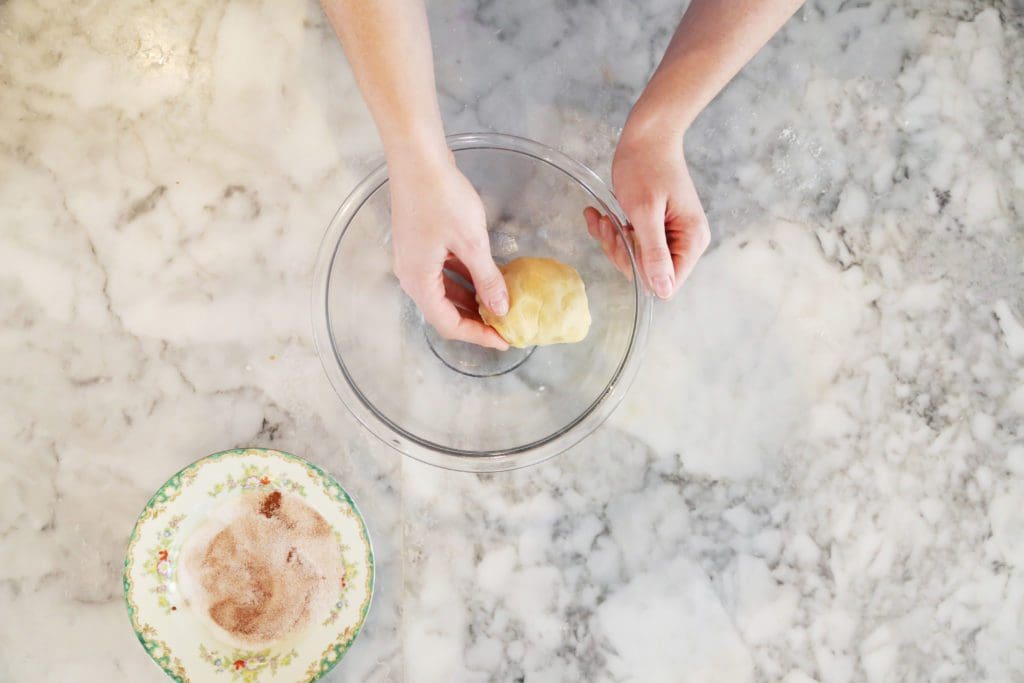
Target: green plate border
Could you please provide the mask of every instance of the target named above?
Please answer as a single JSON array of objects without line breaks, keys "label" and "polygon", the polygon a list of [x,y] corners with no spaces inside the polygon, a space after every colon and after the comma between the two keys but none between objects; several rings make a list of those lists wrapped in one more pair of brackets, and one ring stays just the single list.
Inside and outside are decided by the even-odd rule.
[{"label": "green plate border", "polygon": [[349,505],[355,514],[367,544],[368,586],[367,597],[361,608],[358,624],[353,628],[347,629],[350,633],[327,648],[316,666],[316,673],[305,682],[312,683],[327,674],[341,661],[362,630],[371,605],[375,587],[375,560],[372,540],[360,510],[346,490],[330,475],[313,463],[288,452],[263,447],[250,447],[225,450],[202,457],[181,469],[168,479],[150,498],[137,519],[126,546],[122,579],[125,603],[131,625],[137,638],[152,660],[172,679],[178,683],[191,683],[183,665],[173,654],[164,642],[144,634],[145,628],[139,623],[137,608],[129,597],[133,585],[130,575],[133,548],[138,539],[138,533],[142,523],[162,512],[158,507],[169,503],[182,488],[182,479],[208,462],[230,457],[280,457],[302,465],[318,477],[326,493],[339,502]]}]

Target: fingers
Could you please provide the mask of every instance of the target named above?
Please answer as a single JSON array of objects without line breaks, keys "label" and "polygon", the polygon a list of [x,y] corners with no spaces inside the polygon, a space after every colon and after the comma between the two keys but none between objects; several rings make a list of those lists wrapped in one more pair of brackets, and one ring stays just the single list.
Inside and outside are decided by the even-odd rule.
[{"label": "fingers", "polygon": [[474,294],[462,284],[447,275],[443,275],[443,281],[445,293],[445,297],[453,303],[459,309],[475,319],[479,319],[478,306]]},{"label": "fingers", "polygon": [[425,263],[416,264],[405,262],[396,271],[401,286],[418,307],[427,323],[434,327],[438,334],[447,339],[458,340],[500,350],[507,350],[508,344],[494,329],[486,325],[480,320],[475,299],[472,293],[454,278],[445,276],[442,272],[445,257],[439,256],[434,266],[430,265],[434,257],[428,257]]},{"label": "fingers", "polygon": [[610,219],[591,207],[584,210],[584,217],[588,225],[588,231],[600,245],[605,255],[619,272],[632,282],[633,276],[633,270],[626,244],[627,237],[619,233]]},{"label": "fingers", "polygon": [[478,298],[490,311],[500,316],[507,314],[509,307],[509,299],[506,284],[503,276],[491,256],[489,245],[485,234],[479,241],[474,241],[454,253],[468,270]]},{"label": "fingers", "polygon": [[[421,288],[413,298],[423,314],[426,321],[434,327],[441,336],[447,339],[458,340],[500,350],[508,350],[508,344],[495,330],[469,314],[460,312],[454,302],[445,297],[446,289],[444,279],[439,276],[430,287]],[[452,283],[454,287],[468,293],[459,285]],[[467,300],[462,302],[471,305]]]},{"label": "fingers", "polygon": [[701,215],[675,218],[670,219],[666,227],[669,247],[676,265],[676,278],[677,286],[682,284],[689,276],[693,270],[697,262],[707,249],[710,243],[710,231],[707,219],[701,211]]},{"label": "fingers", "polygon": [[659,298],[666,299],[671,297],[676,288],[676,277],[675,266],[667,239],[665,221],[665,203],[651,201],[626,208],[627,214],[634,228],[647,284]]},{"label": "fingers", "polygon": [[454,254],[449,253],[444,263],[444,269],[456,274],[465,281],[466,284],[472,286],[472,278],[468,269]]},{"label": "fingers", "polygon": [[632,235],[627,232],[620,236],[613,225],[610,219],[606,217],[602,217],[602,230],[609,235],[612,244],[611,253],[611,257],[613,262],[620,271],[624,273],[629,280],[633,281],[633,265],[631,261],[629,250],[633,247]]}]

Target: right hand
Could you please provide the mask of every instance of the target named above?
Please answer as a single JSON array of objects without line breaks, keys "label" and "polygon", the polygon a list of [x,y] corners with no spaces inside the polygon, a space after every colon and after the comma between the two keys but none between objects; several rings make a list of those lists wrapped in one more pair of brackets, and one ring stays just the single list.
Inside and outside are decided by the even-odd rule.
[{"label": "right hand", "polygon": [[483,203],[472,185],[458,169],[449,152],[444,159],[433,161],[407,159],[389,164],[394,258],[394,269],[402,288],[418,306],[425,319],[443,338],[463,341],[504,351],[509,345],[494,329],[480,320],[475,295],[443,271],[453,271],[472,282],[481,303],[498,316],[507,314],[509,300],[505,282],[491,255]]}]

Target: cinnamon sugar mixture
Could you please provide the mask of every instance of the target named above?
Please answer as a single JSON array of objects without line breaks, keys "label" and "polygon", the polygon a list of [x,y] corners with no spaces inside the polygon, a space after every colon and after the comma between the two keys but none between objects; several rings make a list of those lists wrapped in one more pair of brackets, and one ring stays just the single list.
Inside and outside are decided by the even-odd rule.
[{"label": "cinnamon sugar mixture", "polygon": [[341,579],[341,558],[333,532],[322,516],[294,495],[275,491],[268,493],[248,493],[228,503],[190,537],[183,548],[180,580],[182,591],[189,605],[209,622],[223,639],[240,646],[255,647],[271,643],[298,632],[316,619],[322,619],[336,599]]}]

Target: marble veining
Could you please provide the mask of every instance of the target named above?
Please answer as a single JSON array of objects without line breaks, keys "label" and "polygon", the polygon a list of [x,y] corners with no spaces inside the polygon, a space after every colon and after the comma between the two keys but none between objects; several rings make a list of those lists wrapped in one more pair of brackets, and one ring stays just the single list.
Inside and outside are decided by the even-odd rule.
[{"label": "marble veining", "polygon": [[[195,0],[178,3],[7,1],[0,8],[0,681],[162,680],[129,629],[121,598],[120,569],[127,534],[150,493],[172,472],[203,454],[238,445],[266,445],[307,456],[330,470],[359,501],[376,544],[378,589],[366,630],[330,681],[1009,681],[1024,678],[1024,16],[1019,0],[808,4],[708,108],[687,136],[687,155],[714,232],[713,246],[676,302],[659,305],[644,368],[622,408],[594,437],[550,463],[511,474],[476,476],[436,470],[401,458],[364,433],[334,397],[312,349],[309,314],[311,271],[322,231],[343,197],[376,160],[380,145],[342,54],[315,3]],[[525,135],[559,147],[606,175],[619,128],[682,11],[676,2],[442,0],[430,4],[442,107],[450,132],[489,130]]]}]

